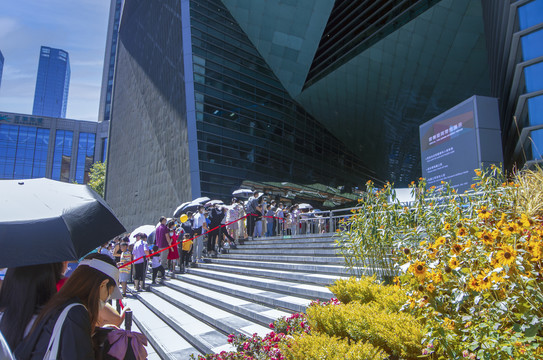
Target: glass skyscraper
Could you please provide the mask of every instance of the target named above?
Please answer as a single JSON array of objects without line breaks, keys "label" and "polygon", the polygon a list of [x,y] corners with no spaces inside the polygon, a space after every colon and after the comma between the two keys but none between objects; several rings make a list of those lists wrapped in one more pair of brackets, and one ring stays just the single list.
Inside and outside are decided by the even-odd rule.
[{"label": "glass skyscraper", "polygon": [[114,78],[115,62],[118,36],[118,32],[122,10],[124,0],[111,0],[110,9],[111,16],[109,20],[104,61],[104,69],[103,71],[101,97],[99,107],[98,122],[110,120],[111,104]]},{"label": "glass skyscraper", "polygon": [[0,112],[0,179],[20,179],[45,177],[66,182],[88,183],[90,167],[97,161],[102,161],[104,148],[96,145],[107,141],[108,131],[108,122],[99,123],[93,122]]},{"label": "glass skyscraper", "polygon": [[66,115],[70,77],[70,69],[69,54],[63,50],[42,46],[40,50],[40,54],[32,115],[45,116],[64,118]]}]

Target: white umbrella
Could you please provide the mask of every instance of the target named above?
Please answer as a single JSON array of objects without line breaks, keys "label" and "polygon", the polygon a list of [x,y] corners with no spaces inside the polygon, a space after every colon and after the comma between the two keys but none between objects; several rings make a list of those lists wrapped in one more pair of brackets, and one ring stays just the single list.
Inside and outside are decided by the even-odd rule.
[{"label": "white umbrella", "polygon": [[142,225],[131,232],[131,234],[129,238],[130,244],[134,244],[136,241],[135,235],[139,233],[143,233],[147,235],[149,237],[155,230],[155,226],[151,225]]},{"label": "white umbrella", "polygon": [[232,194],[234,196],[240,197],[244,197],[249,198],[253,193],[253,191],[249,189],[237,189],[239,190],[235,190]]},{"label": "white umbrella", "polygon": [[212,200],[208,202],[204,205],[209,206],[213,206],[219,204],[223,204],[224,206],[224,202],[221,200]]},{"label": "white umbrella", "polygon": [[313,208],[310,204],[304,203],[300,204],[299,203],[298,207],[300,210],[305,209],[311,209]]},{"label": "white umbrella", "polygon": [[200,204],[203,204],[211,200],[210,198],[206,197],[202,197],[195,199],[191,202],[194,204],[196,203]]}]

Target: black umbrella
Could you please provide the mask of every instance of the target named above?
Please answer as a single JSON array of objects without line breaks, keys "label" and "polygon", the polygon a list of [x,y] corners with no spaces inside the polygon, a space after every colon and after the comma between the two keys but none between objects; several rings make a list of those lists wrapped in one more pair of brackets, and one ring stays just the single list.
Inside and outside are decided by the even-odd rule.
[{"label": "black umbrella", "polygon": [[79,259],[86,254],[116,236],[126,231],[104,200],[87,186],[60,182],[44,178],[24,180],[0,180],[0,248],[0,267],[14,267]]},{"label": "black umbrella", "polygon": [[185,209],[189,204],[190,206],[191,202],[184,202],[186,203],[182,203],[179,207],[177,207],[173,214],[174,219],[175,218],[179,218],[184,212],[185,214]]}]

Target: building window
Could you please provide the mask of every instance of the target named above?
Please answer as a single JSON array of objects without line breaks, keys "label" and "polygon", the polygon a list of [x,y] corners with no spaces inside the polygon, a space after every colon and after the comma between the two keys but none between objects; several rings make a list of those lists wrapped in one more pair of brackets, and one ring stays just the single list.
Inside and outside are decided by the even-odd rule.
[{"label": "building window", "polygon": [[525,79],[526,92],[530,93],[536,91],[543,90],[543,62],[540,62],[527,67],[524,69]]},{"label": "building window", "polygon": [[53,159],[53,164],[52,179],[67,182],[70,180],[70,173],[71,159],[73,139],[73,131],[59,130],[56,133],[54,154]]},{"label": "building window", "polygon": [[521,38],[522,49],[523,61],[527,61],[538,57],[543,56],[543,30],[540,30],[526,35]]},{"label": "building window", "polygon": [[107,147],[108,139],[107,137],[102,139],[102,162],[104,162],[105,163],[107,159]]},{"label": "building window", "polygon": [[32,178],[38,178],[45,177],[46,173],[47,160],[48,154],[49,141],[50,131],[49,129],[41,129],[41,128],[37,130],[35,153],[34,154],[34,162],[32,172]]},{"label": "building window", "polygon": [[95,134],[83,132],[79,134],[79,139],[77,156],[75,181],[80,184],[84,184],[88,183],[89,179],[89,174],[91,166],[94,162],[95,140]]},{"label": "building window", "polygon": [[524,30],[538,24],[543,23],[543,0],[535,0],[531,2],[518,8],[520,30]]}]

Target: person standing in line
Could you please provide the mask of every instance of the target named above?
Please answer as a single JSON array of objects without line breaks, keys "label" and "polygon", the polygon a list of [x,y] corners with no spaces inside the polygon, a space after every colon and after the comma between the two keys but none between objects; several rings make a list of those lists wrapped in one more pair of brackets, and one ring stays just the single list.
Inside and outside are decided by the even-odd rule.
[{"label": "person standing in line", "polygon": [[[161,216],[159,220],[159,224],[155,232],[155,244],[159,247],[159,251],[160,250],[168,248],[171,244],[171,240],[169,234],[170,230],[166,225],[167,220],[165,216]],[[163,265],[168,263],[168,255],[169,251],[165,250],[165,251],[160,252],[161,262]]]},{"label": "person standing in line", "polygon": [[203,238],[202,233],[208,230],[207,224],[204,213],[204,206],[200,205],[197,213],[194,217],[193,225],[194,237],[195,235],[193,253],[192,255],[193,263],[202,262]]},{"label": "person standing in line", "polygon": [[211,209],[209,218],[210,220],[209,228],[212,229],[208,234],[208,241],[207,252],[209,256],[216,256],[218,251],[221,246],[221,231],[219,227],[221,224],[225,216],[225,214],[222,209],[222,207],[217,204]]},{"label": "person standing in line", "polygon": [[[160,262],[160,254],[156,254],[151,257],[152,277],[152,284],[156,284],[156,279],[159,272],[161,275],[161,282],[159,283],[163,284],[164,282],[165,274],[165,270],[161,263]],[[153,245],[153,253],[155,253],[159,250],[157,245]]]},{"label": "person standing in line", "polygon": [[262,206],[259,204],[258,204],[254,213],[256,214],[255,219],[255,227],[253,236],[256,237],[261,237],[262,235]]},{"label": "person standing in line", "polygon": [[274,220],[275,210],[273,207],[272,203],[271,203],[267,205],[265,212],[266,219],[265,219],[264,223],[266,223],[266,237],[270,237],[273,236]]},{"label": "person standing in line", "polygon": [[284,218],[283,203],[279,203],[275,215],[277,218],[277,235],[279,236],[283,235],[283,225],[284,221],[283,220]]},{"label": "person standing in line", "polygon": [[[174,246],[169,249],[167,257],[168,261],[168,270],[175,274],[177,264],[179,261],[179,255],[178,246]],[[175,220],[170,220],[167,224],[168,230],[169,228],[170,245],[176,243],[179,237],[176,231]]]},{"label": "person standing in line", "polygon": [[238,218],[245,218],[242,220],[240,220],[236,223],[238,223],[238,230],[237,239],[244,239],[248,237],[247,232],[246,222],[247,222],[246,216],[245,207],[241,200],[237,200],[238,214]]},{"label": "person standing in line", "polygon": [[[134,291],[144,291],[144,279],[146,274],[145,263],[145,256],[149,255],[149,251],[147,243],[143,238],[142,233],[135,234],[137,240],[134,245],[133,252],[133,256],[136,261],[134,263],[135,272],[134,281]],[[145,235],[145,240],[147,238]]]},{"label": "person standing in line", "polygon": [[190,255],[193,243],[191,239],[191,235],[188,233],[184,233],[183,238],[181,256],[181,271],[183,274],[186,273],[186,268],[188,267],[189,263]]},{"label": "person standing in line", "polygon": [[121,266],[131,261],[132,259],[132,255],[130,251],[128,251],[128,242],[121,242],[120,246],[121,254],[118,264],[120,274],[119,275],[119,280],[121,284],[122,288],[122,294],[124,298],[126,295],[127,284],[130,279],[131,265],[126,266],[121,268]]},{"label": "person standing in line", "polygon": [[299,216],[300,212],[297,205],[292,205],[290,209],[291,219],[291,234],[296,236],[299,232]]},{"label": "person standing in line", "polygon": [[256,208],[258,204],[258,191],[254,191],[253,196],[248,199],[246,206],[246,211],[248,216],[247,219],[247,224],[248,236],[254,236],[254,232],[256,221]]},{"label": "person standing in line", "polygon": [[233,198],[230,206],[228,208],[227,206],[225,222],[230,224],[226,225],[226,230],[230,236],[237,240],[237,234],[239,226],[239,221],[235,221],[240,219],[238,206],[236,198]]}]

